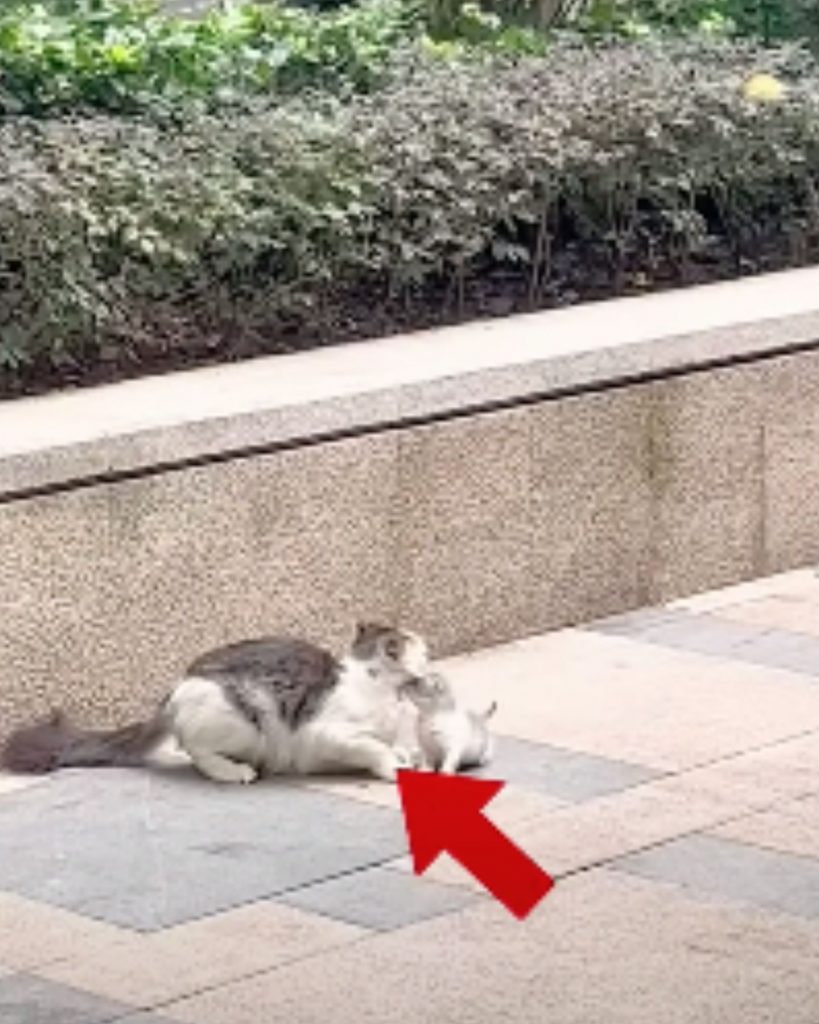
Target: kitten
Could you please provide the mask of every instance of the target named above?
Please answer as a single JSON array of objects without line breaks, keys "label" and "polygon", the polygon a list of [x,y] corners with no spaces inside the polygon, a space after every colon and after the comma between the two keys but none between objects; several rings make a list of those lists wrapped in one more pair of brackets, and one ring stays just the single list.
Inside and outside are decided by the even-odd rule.
[{"label": "kitten", "polygon": [[218,782],[251,783],[261,774],[308,773],[361,770],[383,779],[394,780],[397,769],[409,765],[412,756],[397,742],[406,713],[398,691],[401,685],[426,671],[428,654],[424,639],[411,632],[372,623],[359,625],[348,654],[338,661],[326,650],[302,640],[282,636],[246,641],[215,649],[195,660],[148,721],[109,731],[79,730],[56,711],[48,720],[13,732],[0,755],[0,764],[14,772],[46,773],[63,767],[143,765],[152,763],[169,740],[176,745],[203,775]]},{"label": "kitten", "polygon": [[498,707],[495,702],[483,713],[477,713],[459,705],[448,682],[437,672],[406,681],[400,688],[401,694],[409,698],[418,710],[417,731],[422,757],[422,766],[443,773],[452,774],[462,769],[479,767],[488,763],[494,753],[494,744],[486,724]]}]

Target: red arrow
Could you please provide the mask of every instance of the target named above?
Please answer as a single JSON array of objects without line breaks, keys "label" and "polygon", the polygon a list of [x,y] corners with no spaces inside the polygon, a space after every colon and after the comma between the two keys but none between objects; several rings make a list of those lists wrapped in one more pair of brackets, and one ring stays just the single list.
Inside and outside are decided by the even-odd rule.
[{"label": "red arrow", "polygon": [[553,879],[496,827],[481,811],[503,787],[504,782],[405,770],[398,772],[398,782],[415,874],[422,874],[444,850],[457,860],[497,899],[520,919],[525,918],[554,885]]}]

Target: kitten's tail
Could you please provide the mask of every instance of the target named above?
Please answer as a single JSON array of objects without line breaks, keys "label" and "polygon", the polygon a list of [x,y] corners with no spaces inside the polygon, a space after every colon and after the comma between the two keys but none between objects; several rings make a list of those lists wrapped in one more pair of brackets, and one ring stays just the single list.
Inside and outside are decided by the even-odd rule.
[{"label": "kitten's tail", "polygon": [[483,712],[482,716],[484,721],[488,721],[495,713],[497,709],[497,702],[493,701],[491,705]]},{"label": "kitten's tail", "polygon": [[151,753],[167,735],[168,731],[161,709],[152,719],[111,730],[85,730],[73,726],[61,711],[54,711],[47,719],[15,730],[9,737],[0,751],[0,766],[12,772],[23,774],[47,774],[66,767],[130,767],[143,765]]}]

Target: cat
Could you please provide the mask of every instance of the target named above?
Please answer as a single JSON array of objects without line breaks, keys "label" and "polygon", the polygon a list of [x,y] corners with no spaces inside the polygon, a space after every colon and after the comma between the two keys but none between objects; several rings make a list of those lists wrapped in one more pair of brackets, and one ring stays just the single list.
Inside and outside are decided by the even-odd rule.
[{"label": "cat", "polygon": [[305,774],[357,770],[394,782],[398,768],[411,766],[414,754],[398,741],[409,720],[398,688],[428,670],[427,643],[416,633],[375,623],[359,623],[348,653],[338,661],[328,650],[293,637],[273,637],[239,642],[207,652],[192,663],[149,720],[108,731],[82,730],[72,725],[61,712],[54,712],[49,719],[13,732],[0,754],[0,765],[14,772],[47,773],[64,767],[139,766],[155,763],[163,747],[176,746],[206,778],[225,783],[251,783],[261,775],[284,773]]},{"label": "cat", "polygon": [[399,686],[399,693],[410,700],[418,711],[416,727],[421,756],[421,767],[452,775],[460,770],[484,766],[492,759],[495,744],[489,733],[487,723],[498,707],[495,702],[484,712],[478,713],[465,708],[458,703],[448,682],[439,672],[425,675],[418,675]]}]

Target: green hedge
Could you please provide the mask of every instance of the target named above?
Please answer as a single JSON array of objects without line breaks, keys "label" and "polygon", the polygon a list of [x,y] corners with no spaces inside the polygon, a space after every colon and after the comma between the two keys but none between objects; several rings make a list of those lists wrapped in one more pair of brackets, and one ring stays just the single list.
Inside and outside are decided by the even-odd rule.
[{"label": "green hedge", "polygon": [[[92,108],[124,114],[151,113],[179,115],[194,106],[222,110],[252,97],[320,89],[343,93],[372,90],[397,52],[431,42],[425,32],[426,11],[422,0],[368,0],[324,13],[279,3],[244,3],[192,17],[175,16],[160,7],[157,0],[8,0],[0,8],[0,115],[44,115]],[[461,47],[538,53],[545,48],[545,37],[531,30],[504,26],[498,19],[467,3],[460,5],[456,25]]]},{"label": "green hedge", "polygon": [[819,2],[815,0],[586,0],[576,3],[570,1],[560,6],[571,11],[570,19],[593,31],[639,33],[654,29],[678,32],[701,28],[707,31],[755,37],[768,43],[803,36],[815,38],[819,29]]},{"label": "green hedge", "polygon": [[196,17],[175,16],[159,7],[158,0],[49,0],[45,3],[19,0],[0,11],[0,114],[65,112],[85,107],[124,113],[175,110],[193,103],[224,106],[250,95],[296,91],[308,87],[363,89],[371,87],[395,49],[415,34],[412,10],[395,0],[372,0],[325,14],[277,4],[244,4],[228,10],[215,9]]},{"label": "green hedge", "polygon": [[[414,62],[395,70],[382,92],[343,103],[328,97],[193,119],[182,130],[157,122],[90,116],[54,121],[16,118],[0,125],[0,360],[6,392],[51,372],[70,378],[101,364],[136,365],[210,350],[228,356],[295,347],[462,314],[468,310],[553,303],[657,283],[799,262],[814,250],[819,219],[819,75],[799,51],[759,51],[747,46],[658,44],[555,47],[546,58],[458,63]],[[741,84],[755,70],[772,71],[789,85],[783,102],[759,104],[742,99]]]}]

